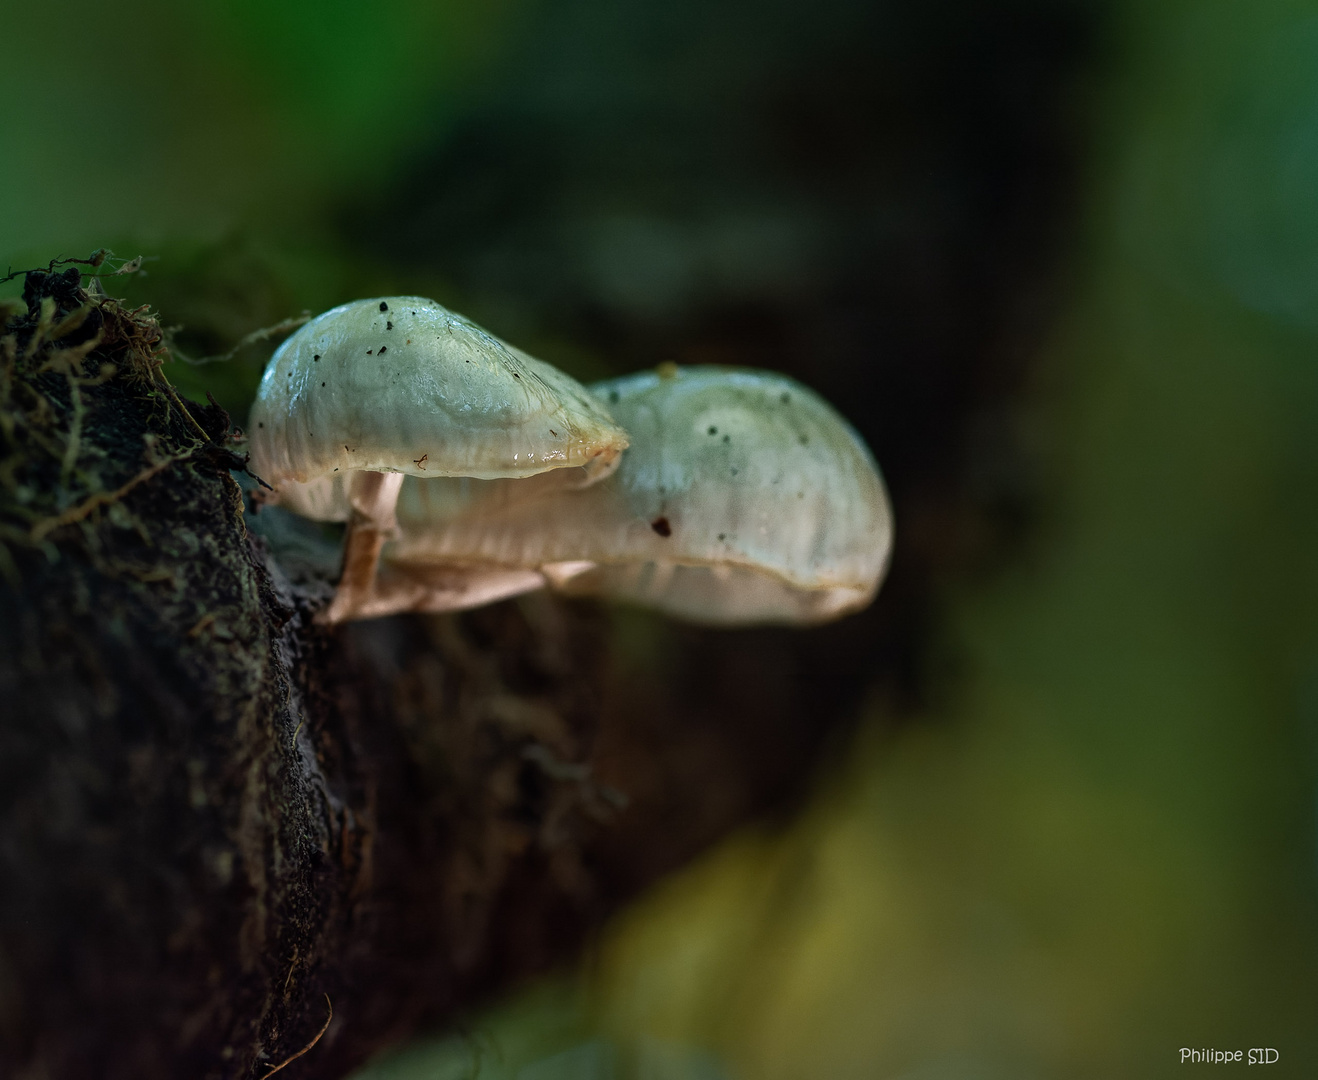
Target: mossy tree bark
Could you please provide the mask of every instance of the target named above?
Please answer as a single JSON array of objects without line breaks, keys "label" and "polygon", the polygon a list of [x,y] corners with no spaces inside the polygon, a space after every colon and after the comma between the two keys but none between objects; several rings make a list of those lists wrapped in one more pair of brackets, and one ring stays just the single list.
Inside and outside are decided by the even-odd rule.
[{"label": "mossy tree bark", "polygon": [[[606,627],[598,610],[536,596],[459,617],[395,618],[331,631],[311,621],[331,591],[327,580],[287,574],[265,544],[248,533],[229,420],[220,408],[183,401],[160,372],[165,346],[151,313],[127,310],[71,270],[28,275],[25,313],[12,308],[0,339],[0,1006],[0,1074],[37,1077],[262,1077],[322,1034],[297,1066],[303,1076],[335,1077],[420,1025],[438,1023],[513,979],[565,957],[620,900],[706,843],[801,769],[807,747],[791,726],[757,732],[757,755],[742,752],[743,731],[694,713],[688,723],[619,697],[605,673]],[[600,757],[634,794],[631,804],[596,779]]]}]

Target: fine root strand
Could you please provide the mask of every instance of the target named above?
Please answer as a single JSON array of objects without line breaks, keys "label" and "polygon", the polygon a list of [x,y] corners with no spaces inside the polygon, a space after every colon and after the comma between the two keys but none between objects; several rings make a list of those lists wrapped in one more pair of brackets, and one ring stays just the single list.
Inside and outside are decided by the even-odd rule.
[{"label": "fine root strand", "polygon": [[150,465],[112,492],[95,494],[60,515],[42,519],[33,526],[29,536],[31,543],[38,543],[56,529],[81,521],[99,507],[111,505],[120,501],[135,488],[171,466],[192,457],[199,447],[193,446],[187,450]]},{"label": "fine root strand", "polygon": [[266,1080],[275,1073],[280,1071],[292,1062],[304,1055],[316,1045],[328,1029],[333,1018],[333,1012],[332,1003],[328,994],[324,994],[329,1012],[327,1017],[322,1027],[316,1035],[307,1045],[279,1064],[272,1066],[266,1074]]}]

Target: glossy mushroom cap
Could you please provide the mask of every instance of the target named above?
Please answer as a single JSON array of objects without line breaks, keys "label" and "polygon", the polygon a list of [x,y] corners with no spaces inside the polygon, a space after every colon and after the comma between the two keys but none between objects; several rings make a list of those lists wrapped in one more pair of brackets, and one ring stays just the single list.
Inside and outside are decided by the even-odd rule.
[{"label": "glossy mushroom cap", "polygon": [[351,508],[346,475],[366,471],[421,476],[524,477],[555,469],[580,468],[582,483],[606,475],[627,443],[626,434],[580,384],[548,364],[528,356],[432,300],[416,297],[389,297],[350,302],[318,316],[285,341],[266,368],[249,421],[253,470],[276,489],[276,500],[299,513],[322,520],[346,520]]},{"label": "glossy mushroom cap", "polygon": [[720,624],[821,622],[864,607],[873,599],[886,568],[892,541],[892,513],[876,463],[860,437],[824,400],[791,379],[767,372],[701,367],[640,374],[590,387],[628,430],[632,443],[612,477],[584,490],[566,490],[550,476],[520,482],[404,481],[398,504],[399,537],[385,549],[385,559],[396,568],[454,565],[537,569],[551,585],[565,592],[635,601],[693,621]]}]

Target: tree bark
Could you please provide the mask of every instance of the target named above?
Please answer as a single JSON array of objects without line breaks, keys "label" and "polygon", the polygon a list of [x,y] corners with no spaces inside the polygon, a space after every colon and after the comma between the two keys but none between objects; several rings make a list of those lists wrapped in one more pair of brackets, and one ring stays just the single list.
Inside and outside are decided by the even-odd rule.
[{"label": "tree bark", "polygon": [[[617,904],[797,780],[823,736],[774,719],[774,704],[728,717],[669,709],[652,684],[619,675],[601,610],[537,595],[462,616],[406,617],[326,629],[311,622],[332,591],[315,540],[272,511],[246,516],[229,420],[220,408],[185,402],[162,375],[163,335],[149,310],[128,311],[71,271],[28,274],[25,315],[11,312],[0,339],[0,1022],[0,1075],[20,1077],[262,1077],[303,1048],[299,1076],[340,1077],[377,1049],[454,1014],[514,979],[564,959]],[[755,637],[740,639],[748,656],[773,653]],[[756,726],[757,753],[743,751],[748,725]]]}]

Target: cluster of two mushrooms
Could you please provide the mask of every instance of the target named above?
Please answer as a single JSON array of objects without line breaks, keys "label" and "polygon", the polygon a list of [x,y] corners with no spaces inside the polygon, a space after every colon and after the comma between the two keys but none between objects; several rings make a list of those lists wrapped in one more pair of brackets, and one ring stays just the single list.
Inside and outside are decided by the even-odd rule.
[{"label": "cluster of two mushrooms", "polygon": [[878,468],[861,438],[817,395],[781,375],[737,369],[672,367],[584,387],[550,365],[528,356],[429,299],[403,297],[351,302],[317,317],[280,346],[265,372],[249,424],[253,469],[274,488],[273,502],[318,521],[347,521],[342,577],[324,622],[412,611],[460,610],[540,588],[641,603],[692,621],[720,624],[818,623],[867,606],[879,587],[891,547],[891,513]]}]

